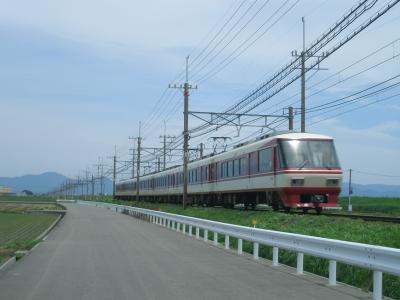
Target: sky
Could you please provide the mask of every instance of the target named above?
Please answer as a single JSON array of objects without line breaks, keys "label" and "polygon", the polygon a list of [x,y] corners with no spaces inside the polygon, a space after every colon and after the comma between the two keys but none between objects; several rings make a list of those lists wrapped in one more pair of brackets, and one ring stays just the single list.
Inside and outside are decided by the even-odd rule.
[{"label": "sky", "polygon": [[[160,134],[178,136],[182,133],[183,115],[183,98],[180,90],[168,89],[169,84],[183,84],[185,59],[189,54],[189,82],[198,88],[190,91],[190,110],[221,112],[244,97],[292,60],[291,51],[302,49],[302,29],[301,16],[305,16],[306,46],[315,40],[359,1],[268,0],[171,1],[130,1],[126,0],[100,1],[0,0],[0,87],[0,125],[1,131],[0,176],[16,176],[54,171],[73,177],[80,175],[86,170],[94,173],[99,160],[110,167],[115,148],[120,164],[130,158],[129,150],[134,142],[127,138],[138,136],[141,121],[144,147],[160,147]],[[316,107],[348,96],[370,87],[393,87],[334,110],[307,113],[307,131],[325,134],[334,137],[338,154],[343,170],[354,169],[353,180],[358,183],[400,184],[400,97],[397,85],[400,60],[400,4],[386,14],[321,63],[323,70],[307,72],[306,108]],[[300,85],[298,80],[251,112],[264,114],[279,113],[291,103],[298,109]],[[212,148],[211,136],[230,136],[229,145],[257,136],[262,130],[253,128],[242,128],[238,137],[235,128],[229,127],[190,140],[191,148],[206,142],[206,152]],[[379,0],[375,6],[347,29],[331,46],[353,31],[389,0]],[[237,50],[245,49],[242,54],[217,73],[212,73]],[[200,120],[190,116],[190,129],[200,124]],[[246,49],[250,40],[266,30],[264,34]],[[295,115],[295,128],[299,129],[299,116]],[[119,177],[130,176],[128,170]],[[283,124],[276,129],[286,129],[287,125]]]}]

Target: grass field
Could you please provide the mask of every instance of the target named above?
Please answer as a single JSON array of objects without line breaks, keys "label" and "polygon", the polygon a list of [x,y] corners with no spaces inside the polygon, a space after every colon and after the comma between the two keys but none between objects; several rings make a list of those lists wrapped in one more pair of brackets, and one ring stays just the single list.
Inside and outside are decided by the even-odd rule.
[{"label": "grass field", "polygon": [[[251,221],[256,219],[258,228],[260,228],[323,237],[390,247],[400,248],[400,225],[396,224],[379,222],[369,222],[344,218],[335,218],[322,216],[300,215],[277,213],[266,211],[244,211],[219,208],[190,207],[184,210],[179,205],[136,202],[129,202],[130,205],[158,210],[173,213],[246,226],[251,226]],[[337,280],[366,290],[372,290],[372,271],[338,263],[337,272]],[[327,277],[328,273],[328,261],[320,258],[304,256],[304,270]],[[384,294],[395,299],[400,299],[400,277],[384,274]],[[280,250],[280,263],[296,267],[296,253],[290,251]],[[267,246],[260,246],[260,256],[272,259],[272,248]],[[243,249],[248,252],[252,252],[252,244],[248,242],[243,242]],[[231,237],[230,242],[232,248],[237,248],[237,240]],[[221,235],[219,242],[224,243]],[[127,202],[118,202],[127,206]],[[209,239],[212,239],[212,233],[209,233]]]},{"label": "grass field", "polygon": [[13,255],[16,250],[30,250],[38,241],[35,239],[52,224],[58,216],[56,215],[33,215],[16,213],[0,212],[0,263]]},{"label": "grass field", "polygon": [[[354,212],[371,213],[387,214],[394,215],[400,215],[400,198],[380,197],[368,197],[352,196],[351,201]],[[347,211],[348,207],[348,197],[340,197],[340,204],[343,209],[343,211]]]},{"label": "grass field", "polygon": [[51,203],[45,204],[36,202],[24,203],[26,202],[21,203],[17,202],[0,202],[0,212],[17,213],[26,213],[33,210],[35,211],[52,210],[62,210],[63,208],[62,206],[58,205],[55,203]]},{"label": "grass field", "polygon": [[57,198],[56,197],[48,196],[0,196],[0,202],[17,202],[15,201],[22,202],[55,202]]}]

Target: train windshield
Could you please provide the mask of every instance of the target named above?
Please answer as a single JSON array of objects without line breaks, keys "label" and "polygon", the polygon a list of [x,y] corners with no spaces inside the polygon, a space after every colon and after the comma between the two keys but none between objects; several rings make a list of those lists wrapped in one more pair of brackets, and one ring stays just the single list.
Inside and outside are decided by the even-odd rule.
[{"label": "train windshield", "polygon": [[327,169],[340,167],[337,157],[334,145],[332,140],[282,140],[280,141],[283,157],[283,162],[287,168],[327,168]]}]

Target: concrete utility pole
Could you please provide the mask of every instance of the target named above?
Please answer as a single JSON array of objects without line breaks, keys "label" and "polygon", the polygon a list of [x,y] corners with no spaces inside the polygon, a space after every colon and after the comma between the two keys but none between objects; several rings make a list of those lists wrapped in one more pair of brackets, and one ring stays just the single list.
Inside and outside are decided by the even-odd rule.
[{"label": "concrete utility pole", "polygon": [[305,44],[305,21],[304,17],[302,17],[303,29],[303,49],[301,53],[301,132],[305,132],[305,72],[306,74],[305,65],[305,57],[306,53]]},{"label": "concrete utility pole", "polygon": [[[135,146],[132,146],[134,147],[130,149],[132,152],[132,179],[135,178],[135,156],[136,152],[135,150]],[[132,137],[127,138],[130,140],[133,140],[133,144],[136,138]]]},{"label": "concrete utility pole", "polygon": [[303,45],[300,55],[298,55],[297,51],[292,51],[292,56],[299,57],[300,57],[301,61],[301,68],[300,66],[301,74],[301,105],[300,109],[301,117],[301,132],[305,132],[306,130],[305,126],[306,120],[305,122],[306,116],[306,110],[305,105],[306,107],[305,83],[306,79],[305,81],[306,72],[312,69],[317,70],[327,70],[319,67],[319,62],[316,68],[307,68],[305,63],[307,58],[311,58],[312,57],[320,59],[328,56],[327,55],[324,51],[321,55],[315,55],[309,54],[306,48],[305,41],[305,19],[306,18],[302,17],[303,33]]},{"label": "concrete utility pole", "polygon": [[137,166],[136,171],[137,169],[136,184],[136,201],[139,201],[140,193],[140,163],[141,145],[141,122],[139,122],[139,136],[137,139],[138,144],[137,149]]},{"label": "concrete utility pole", "polygon": [[87,169],[85,172],[85,181],[86,189],[85,200],[86,202],[89,192],[89,172]]},{"label": "concrete utility pole", "polygon": [[95,183],[94,176],[92,173],[91,178],[91,199],[93,202],[94,198],[95,188]]},{"label": "concrete utility pole", "polygon": [[[189,149],[188,145],[189,137],[188,123],[189,109],[188,111],[189,105],[189,89],[197,89],[197,87],[192,87],[188,82],[188,69],[189,55],[186,58],[186,78],[185,82],[183,86],[184,102],[184,129],[183,134],[184,138],[183,169],[183,192],[182,205],[185,210],[187,203],[188,179],[188,171]],[[182,89],[182,85],[179,86],[175,85],[173,86],[169,85],[170,88],[177,88]]]},{"label": "concrete utility pole", "polygon": [[184,183],[183,190],[183,209],[185,209],[187,204],[187,200],[188,180],[188,142],[189,138],[188,123],[188,117],[189,95],[188,72],[188,65],[189,55],[186,59],[186,80],[184,84],[184,129],[183,133],[184,137],[184,154],[183,179]]},{"label": "concrete utility pole", "polygon": [[293,107],[289,107],[289,130],[293,130]]},{"label": "concrete utility pole", "polygon": [[115,195],[116,181],[116,147],[115,145],[115,150],[113,158],[113,199],[115,199]]},{"label": "concrete utility pole", "polygon": [[204,149],[204,143],[200,143],[200,159],[204,158],[203,157]]},{"label": "concrete utility pole", "polygon": [[349,172],[349,178],[348,195],[348,211],[351,212],[352,212],[351,195],[353,193],[352,188],[351,182],[352,180],[352,170],[350,167]]}]

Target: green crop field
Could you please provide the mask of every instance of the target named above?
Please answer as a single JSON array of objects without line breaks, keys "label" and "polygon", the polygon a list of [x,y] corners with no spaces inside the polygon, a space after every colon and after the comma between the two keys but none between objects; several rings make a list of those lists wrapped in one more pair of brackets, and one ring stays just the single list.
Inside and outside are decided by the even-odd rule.
[{"label": "green crop field", "polygon": [[48,196],[0,196],[0,202],[45,202],[55,202],[57,198],[56,197]]},{"label": "green crop field", "polygon": [[[400,215],[400,198],[380,197],[369,197],[353,196],[351,199],[352,206],[354,212],[367,213],[373,213],[395,215]],[[340,197],[340,204],[343,209],[343,211],[347,211],[348,207],[348,197]]]},{"label": "green crop field", "polygon": [[13,255],[16,250],[28,250],[34,246],[38,241],[35,239],[52,224],[58,216],[56,215],[33,215],[16,213],[0,212],[0,263]]},{"label": "green crop field", "polygon": [[[218,208],[188,207],[185,211],[179,205],[156,203],[113,201],[116,203],[153,209],[173,213],[234,224],[250,226],[253,219],[257,221],[257,227],[267,229],[315,236],[350,241],[396,248],[400,248],[400,224],[377,222],[369,222],[344,218],[336,218],[323,216],[276,213],[269,211],[247,211]],[[372,271],[339,263],[337,269],[337,277],[339,281],[368,290],[372,290]],[[304,270],[327,277],[328,273],[328,260],[312,257],[306,255],[304,259]],[[400,277],[384,274],[384,295],[400,300]],[[289,251],[281,250],[279,259],[281,263],[296,267],[296,253]],[[260,256],[272,259],[272,248],[267,246],[260,246]],[[252,252],[252,243],[243,241],[243,251]],[[231,248],[236,248],[237,240],[230,237]],[[219,236],[219,241],[223,244],[223,237]],[[208,238],[212,239],[212,232]]]}]

